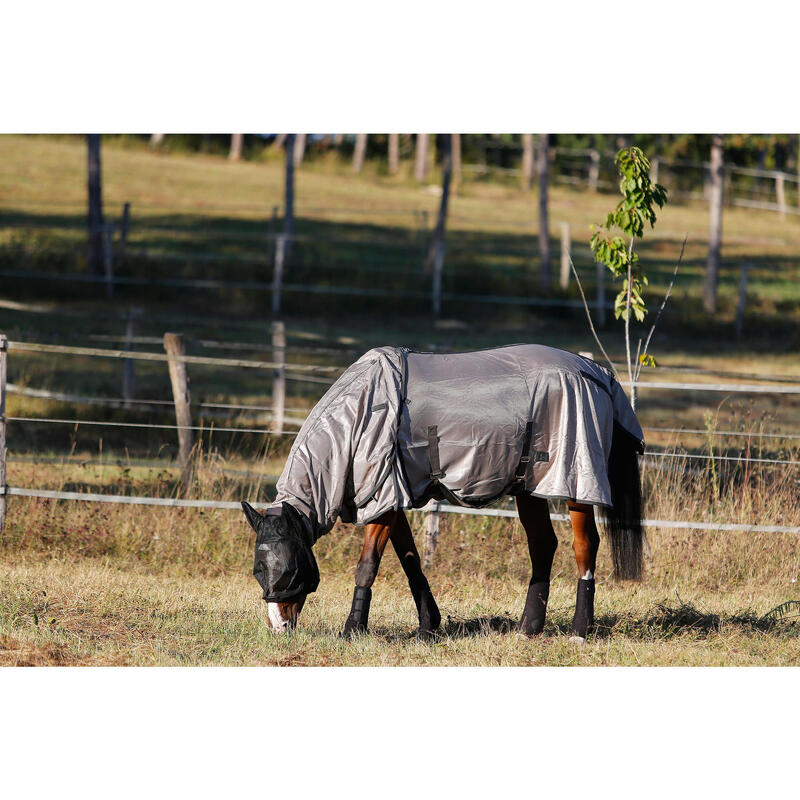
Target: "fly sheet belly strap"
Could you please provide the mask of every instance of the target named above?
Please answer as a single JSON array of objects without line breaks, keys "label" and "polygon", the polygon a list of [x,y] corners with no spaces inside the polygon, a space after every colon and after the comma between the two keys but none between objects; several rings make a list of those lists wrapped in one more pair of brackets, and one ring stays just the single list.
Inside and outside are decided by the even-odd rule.
[{"label": "fly sheet belly strap", "polygon": [[439,441],[437,425],[432,425],[428,427],[427,435],[428,441],[428,455],[430,466],[430,476],[433,481],[437,481],[445,476],[445,472],[441,470],[438,443]]}]

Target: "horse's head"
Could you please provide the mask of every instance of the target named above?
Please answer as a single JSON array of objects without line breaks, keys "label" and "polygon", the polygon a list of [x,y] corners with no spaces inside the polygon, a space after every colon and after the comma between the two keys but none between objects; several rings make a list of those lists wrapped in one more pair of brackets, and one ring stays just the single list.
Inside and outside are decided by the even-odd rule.
[{"label": "horse's head", "polygon": [[268,604],[269,619],[274,631],[278,633],[293,629],[308,594],[315,591],[319,583],[319,572],[300,513],[290,504],[284,503],[278,508],[269,509],[262,515],[245,502],[241,503],[248,521],[257,534],[255,546],[254,575],[263,589],[263,598]]}]

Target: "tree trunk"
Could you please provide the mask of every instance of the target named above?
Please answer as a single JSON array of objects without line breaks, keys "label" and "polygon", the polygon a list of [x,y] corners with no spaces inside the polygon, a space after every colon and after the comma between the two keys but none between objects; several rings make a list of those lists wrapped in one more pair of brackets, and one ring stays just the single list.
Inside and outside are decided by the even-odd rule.
[{"label": "tree trunk", "polygon": [[529,193],[532,187],[534,170],[534,147],[532,134],[522,134],[523,153],[522,164],[522,181],[523,189]]},{"label": "tree trunk", "polygon": [[243,146],[243,134],[239,133],[240,134],[231,134],[231,141],[228,159],[236,162],[241,159]]},{"label": "tree trunk", "polygon": [[716,312],[717,302],[717,292],[719,276],[722,232],[722,210],[724,175],[723,152],[723,134],[714,134],[712,141],[711,149],[710,186],[710,219],[709,242],[704,292],[704,310],[710,314]]},{"label": "tree trunk", "polygon": [[352,171],[357,174],[361,172],[363,168],[365,160],[367,143],[367,134],[356,134],[356,138],[353,158]]},{"label": "tree trunk", "polygon": [[396,174],[399,168],[399,134],[388,134],[388,169],[390,174]]},{"label": "tree trunk", "polygon": [[288,134],[277,134],[271,145],[271,147],[278,149],[284,146],[287,138]]},{"label": "tree trunk", "polygon": [[428,148],[428,144],[429,134],[417,134],[416,153],[414,176],[415,180],[419,182],[424,181],[427,174]]},{"label": "tree trunk", "polygon": [[544,294],[549,294],[551,289],[551,270],[549,232],[548,209],[549,154],[549,134],[539,134],[538,168],[539,188],[539,239],[540,261],[540,275],[541,287]]},{"label": "tree trunk", "polygon": [[450,140],[451,142],[452,169],[453,180],[458,185],[461,181],[461,141],[460,134],[451,134]]},{"label": "tree trunk", "polygon": [[89,272],[94,275],[104,275],[103,235],[102,229],[103,223],[102,188],[101,155],[101,134],[87,134],[88,152],[88,225],[89,247]]},{"label": "tree trunk", "polygon": [[291,250],[295,224],[294,215],[294,175],[295,161],[294,157],[296,134],[287,134],[285,152],[285,192],[284,215],[284,231],[285,239],[284,262],[288,261]]},{"label": "tree trunk", "polygon": [[307,138],[307,134],[294,134],[293,161],[294,167],[298,167],[303,161]]},{"label": "tree trunk", "polygon": [[344,134],[339,133],[333,135],[333,147],[339,147],[343,144],[344,138]]},{"label": "tree trunk", "polygon": [[438,316],[441,309],[441,290],[445,245],[445,235],[451,180],[453,167],[452,150],[452,135],[444,135],[442,138],[443,142],[442,165],[442,192],[439,212],[432,245],[431,259],[433,264],[433,290],[432,295],[434,316]]},{"label": "tree trunk", "polygon": [[150,147],[157,147],[161,145],[166,135],[162,133],[152,133],[150,140]]}]

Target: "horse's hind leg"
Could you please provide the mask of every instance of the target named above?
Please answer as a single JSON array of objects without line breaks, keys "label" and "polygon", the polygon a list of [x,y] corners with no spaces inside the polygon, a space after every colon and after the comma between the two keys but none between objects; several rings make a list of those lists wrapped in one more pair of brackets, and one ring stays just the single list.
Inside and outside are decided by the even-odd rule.
[{"label": "horse's hind leg", "polygon": [[371,588],[377,575],[381,559],[396,519],[396,512],[390,511],[366,526],[365,541],[355,574],[355,587],[351,610],[345,624],[343,634],[348,636],[355,632],[366,632],[371,598]]},{"label": "horse's hind leg", "polygon": [[572,629],[572,639],[580,643],[585,642],[587,634],[594,622],[594,607],[596,558],[600,540],[595,521],[593,506],[568,501],[568,504],[574,537],[573,545],[579,576],[577,591],[576,607]]},{"label": "horse's hind leg", "polygon": [[420,556],[416,547],[408,521],[403,511],[399,511],[392,527],[390,538],[396,553],[407,577],[408,581],[418,613],[420,634],[428,634],[433,632],[438,628],[441,621],[441,616],[431,591],[427,580],[422,572]]},{"label": "horse's hind leg", "polygon": [[551,569],[558,542],[552,526],[547,501],[527,494],[522,494],[515,497],[520,520],[525,530],[532,567],[532,576],[530,581],[523,614],[519,624],[519,630],[529,636],[541,633],[544,626],[549,590]]}]

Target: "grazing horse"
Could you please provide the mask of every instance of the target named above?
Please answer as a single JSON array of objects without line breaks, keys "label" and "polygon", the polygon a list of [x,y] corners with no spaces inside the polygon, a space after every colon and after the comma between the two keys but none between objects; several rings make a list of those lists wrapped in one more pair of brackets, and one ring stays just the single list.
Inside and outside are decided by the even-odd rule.
[{"label": "grazing horse", "polygon": [[539,634],[544,626],[552,564],[557,544],[548,509],[548,499],[566,499],[573,529],[578,578],[573,637],[582,643],[593,623],[595,568],[599,539],[593,508],[605,508],[615,576],[638,580],[642,569],[641,493],[637,458],[644,448],[642,431],[627,398],[612,372],[589,359],[542,345],[523,344],[466,353],[436,354],[386,347],[370,350],[343,373],[310,413],[296,439],[279,480],[275,503],[262,515],[243,502],[244,514],[257,533],[254,574],[261,586],[274,632],[293,629],[308,594],[316,590],[320,577],[311,547],[338,520],[366,525],[365,541],[356,570],[352,607],[344,627],[345,635],[366,631],[373,584],[387,543],[391,541],[405,572],[419,616],[419,633],[430,634],[438,628],[442,618],[425,576],[404,509],[424,507],[432,498],[468,507],[482,507],[505,495],[514,495],[528,545],[533,570],[518,630],[527,635]]}]

